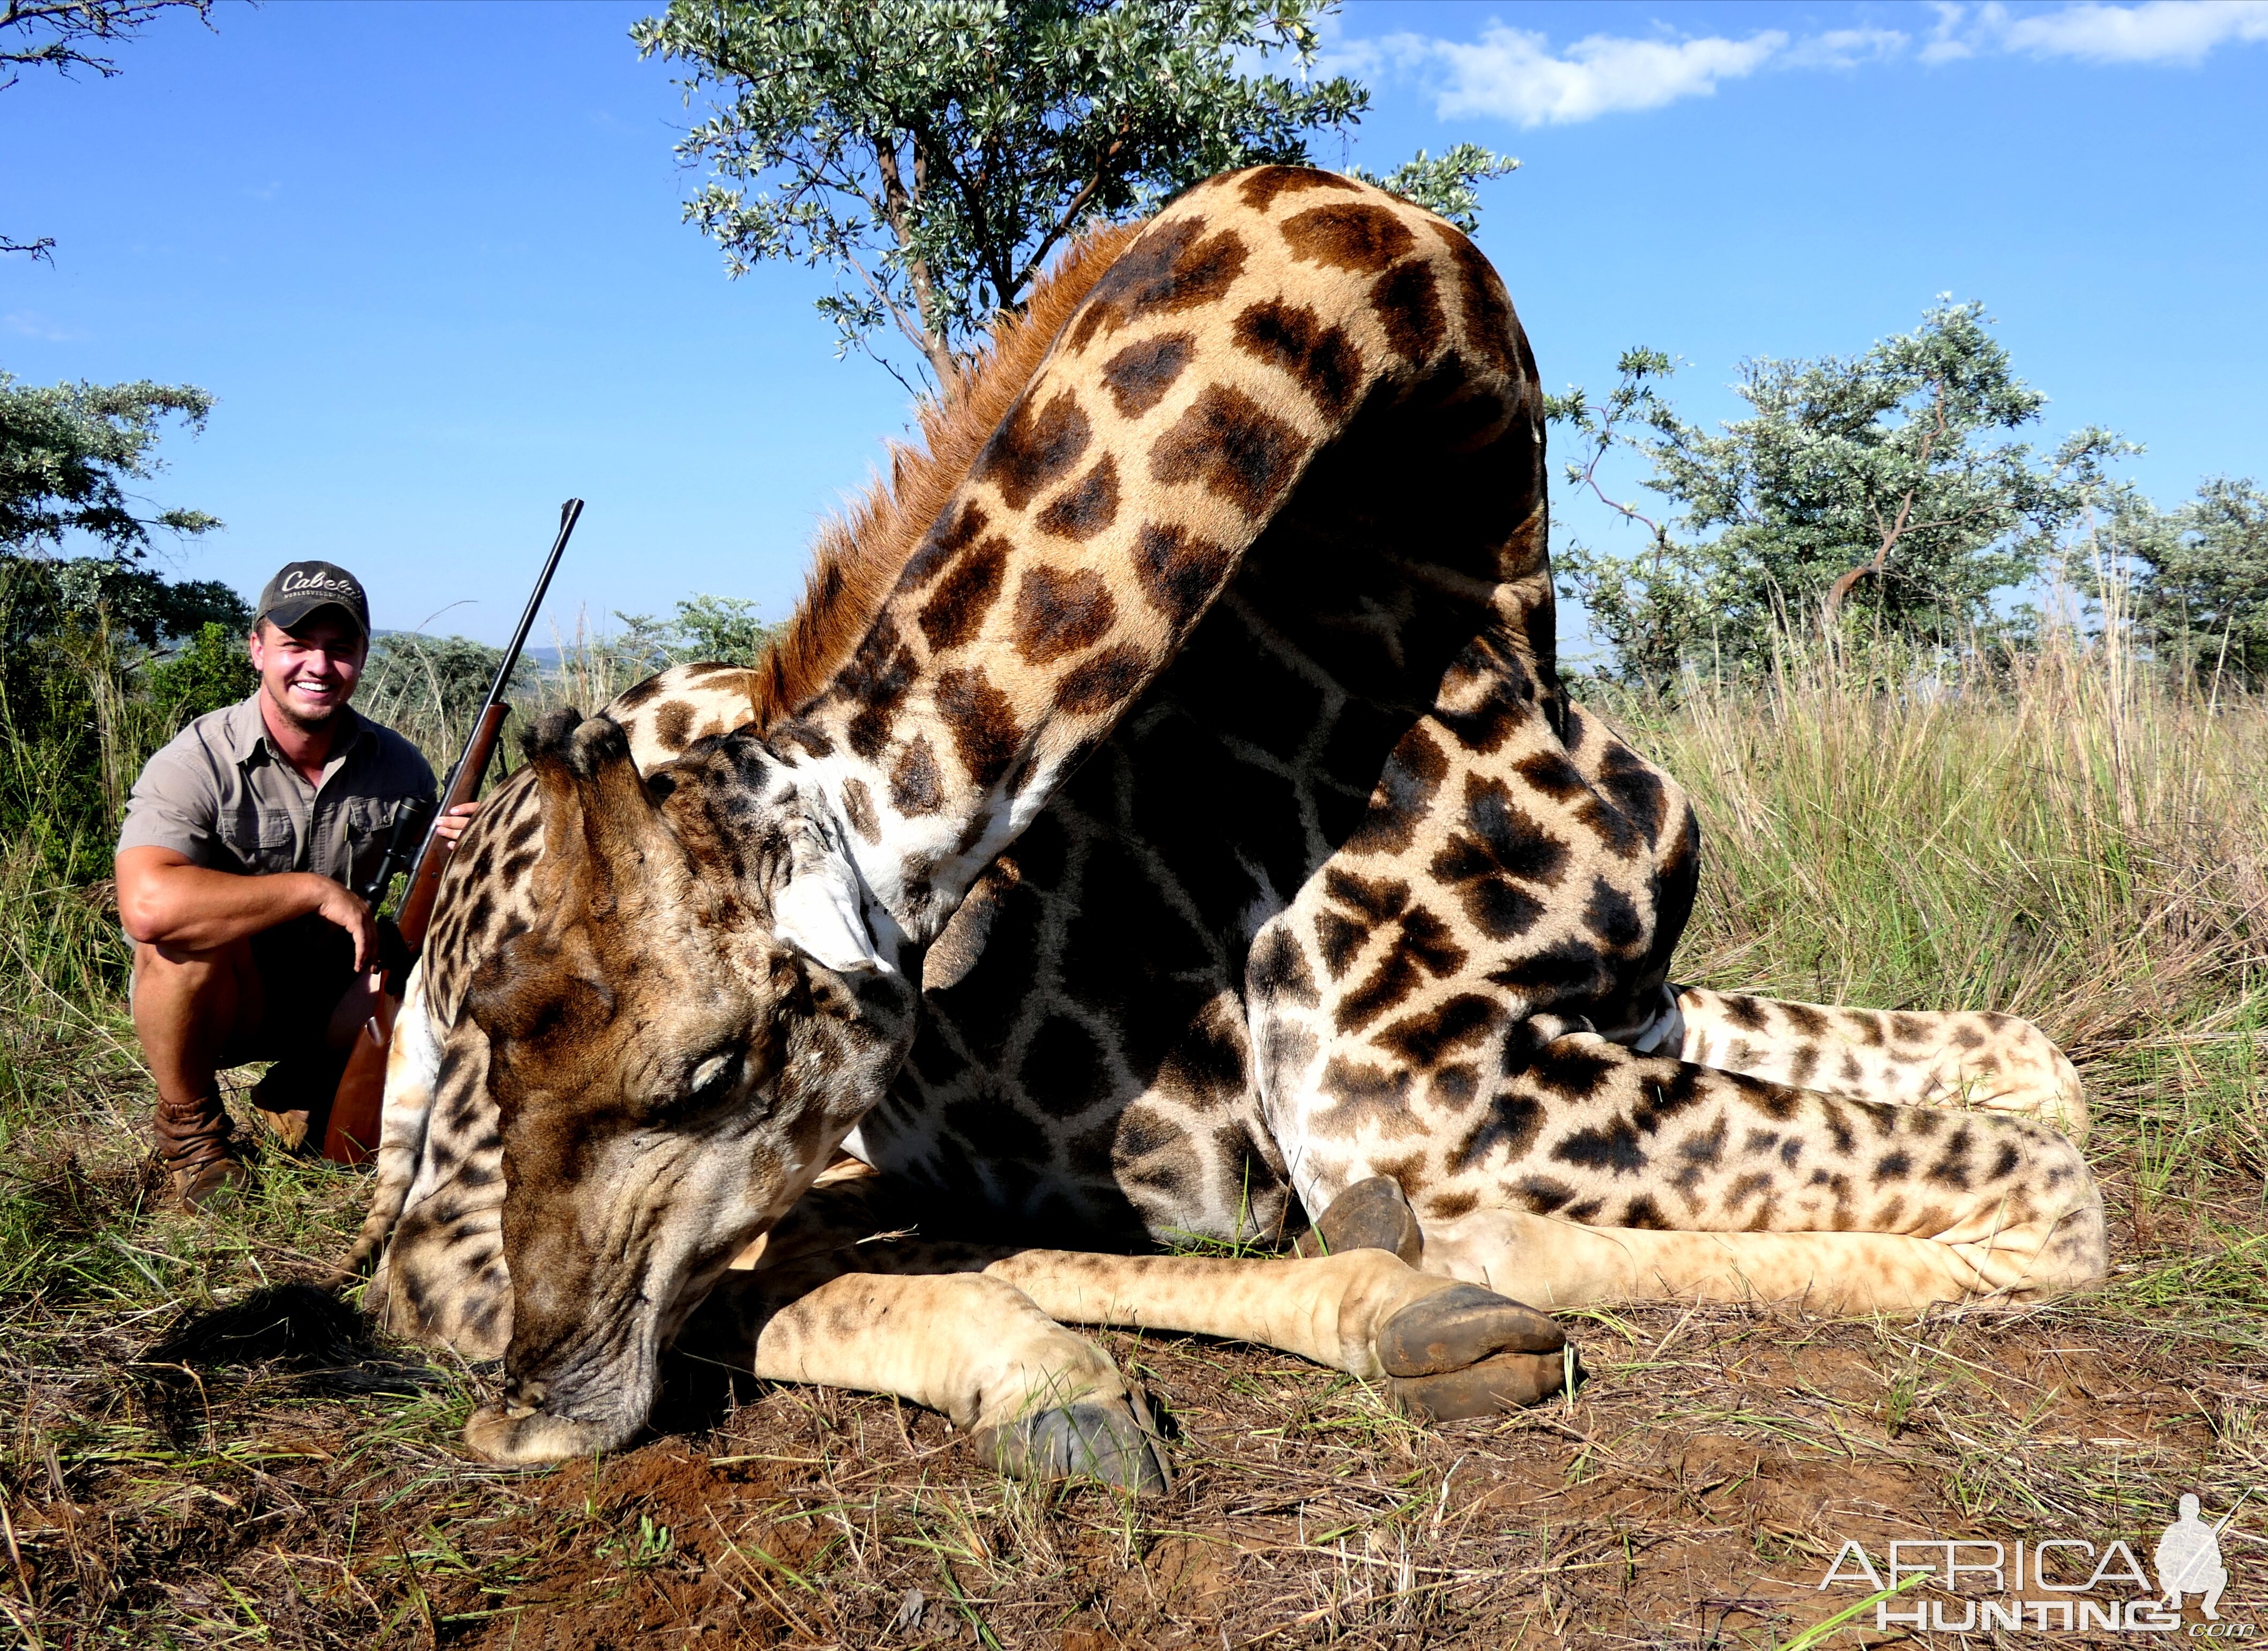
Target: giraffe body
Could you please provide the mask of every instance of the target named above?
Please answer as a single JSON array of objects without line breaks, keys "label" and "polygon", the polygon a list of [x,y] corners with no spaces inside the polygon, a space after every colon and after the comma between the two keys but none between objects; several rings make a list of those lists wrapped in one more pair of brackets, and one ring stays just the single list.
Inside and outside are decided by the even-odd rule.
[{"label": "giraffe body", "polygon": [[[1374,1176],[1398,1185],[1424,1229],[1424,1272],[1548,1307],[1660,1294],[1799,1300],[1836,1312],[2043,1296],[2097,1277],[2105,1264],[2100,1196],[2071,1138],[2086,1122],[2070,1063],[2029,1024],[1993,1015],[1874,1014],[1673,988],[1668,964],[1694,899],[1700,837],[1683,791],[1564,694],[1557,673],[1535,364],[1494,271],[1452,227],[1388,195],[1327,174],[1270,167],[1203,184],[1145,226],[1106,235],[1063,271],[929,438],[825,555],[792,635],[756,674],[691,667],[633,690],[600,719],[556,721],[460,850],[397,1045],[366,1256],[390,1242],[375,1297],[400,1327],[505,1359],[519,1397],[475,1428],[494,1455],[552,1455],[644,1414],[630,1378],[715,1290],[696,1325],[766,1366],[765,1325],[796,1322],[782,1257],[733,1278],[732,1257],[784,1220],[840,1145],[878,1173],[859,1210],[951,1211],[994,1240],[1057,1246],[1281,1236]],[[1067,1259],[983,1264],[1032,1301],[1308,1347],[1285,1328],[1198,1308],[1189,1278],[1137,1257],[1098,1283]],[[1369,1373],[1415,1285],[1352,1314],[1329,1361]],[[1335,1316],[1346,1279],[1290,1261],[1274,1289]],[[1543,1357],[1504,1303],[1476,1360]],[[582,1399],[597,1371],[632,1398]],[[1212,1301],[1248,1300],[1216,1272]]]}]

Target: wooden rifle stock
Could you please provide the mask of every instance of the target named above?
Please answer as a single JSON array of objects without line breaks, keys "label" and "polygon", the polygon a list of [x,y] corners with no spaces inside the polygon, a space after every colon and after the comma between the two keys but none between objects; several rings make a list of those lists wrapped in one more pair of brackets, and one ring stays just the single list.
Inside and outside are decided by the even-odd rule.
[{"label": "wooden rifle stock", "polygon": [[[416,957],[422,950],[443,873],[451,850],[437,835],[424,851],[413,872],[394,922],[409,956]],[[493,756],[508,707],[500,702],[484,706],[449,789],[439,801],[437,819],[461,803],[474,800]],[[399,994],[399,983],[388,982]]]},{"label": "wooden rifle stock", "polygon": [[[384,977],[371,1013],[354,1034],[353,1047],[325,1118],[321,1150],[327,1159],[353,1167],[374,1158],[380,1131],[386,1069],[394,1025],[406,986],[407,973],[422,949],[452,846],[438,832],[439,822],[457,805],[475,800],[496,751],[508,707],[503,696],[556,567],[582,509],[582,500],[569,500],[563,507],[558,535],[469,737],[428,826],[395,917],[380,920]],[[366,896],[375,909],[393,876],[391,852],[378,872],[378,885]]]}]

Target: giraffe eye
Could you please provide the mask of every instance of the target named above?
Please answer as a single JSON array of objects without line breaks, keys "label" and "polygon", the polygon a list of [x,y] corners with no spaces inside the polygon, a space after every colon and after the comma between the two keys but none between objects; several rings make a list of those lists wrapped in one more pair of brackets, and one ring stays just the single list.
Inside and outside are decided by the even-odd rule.
[{"label": "giraffe eye", "polygon": [[648,1113],[647,1123],[662,1127],[675,1127],[738,1104],[747,1072],[745,1050],[732,1045],[695,1064],[675,1091],[657,1096]]}]

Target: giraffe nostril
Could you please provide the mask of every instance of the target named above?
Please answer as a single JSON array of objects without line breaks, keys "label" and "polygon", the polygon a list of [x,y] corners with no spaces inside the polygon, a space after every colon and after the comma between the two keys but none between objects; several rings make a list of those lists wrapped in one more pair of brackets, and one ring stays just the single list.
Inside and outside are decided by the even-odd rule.
[{"label": "giraffe nostril", "polygon": [[548,1386],[541,1381],[516,1382],[507,1392],[503,1407],[505,1415],[513,1419],[522,1419],[540,1411],[548,1395]]}]

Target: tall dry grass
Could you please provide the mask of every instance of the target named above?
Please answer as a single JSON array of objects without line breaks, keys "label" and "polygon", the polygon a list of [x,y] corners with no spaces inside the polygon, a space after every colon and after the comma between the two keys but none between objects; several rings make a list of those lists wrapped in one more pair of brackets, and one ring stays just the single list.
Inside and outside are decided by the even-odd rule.
[{"label": "tall dry grass", "polygon": [[2241,693],[2205,699],[2172,691],[2124,649],[2057,633],[2030,655],[1918,659],[1883,646],[1784,653],[1771,676],[1755,684],[1696,683],[1673,704],[1628,696],[1605,708],[1691,792],[1705,824],[1705,893],[1679,961],[1687,977],[1819,1000],[1917,1007],[1990,1006],[2033,1018],[2079,1053],[2177,1021],[2194,1029],[2232,1024],[2251,1011],[2268,962],[2268,704]]},{"label": "tall dry grass", "polygon": [[[538,667],[531,661],[522,667],[508,696],[512,712],[501,743],[497,773],[508,772],[519,761],[517,733],[552,709],[570,706],[593,713],[657,668],[650,653],[625,648],[622,638],[593,632],[579,615],[571,634],[550,631],[551,658]],[[413,663],[410,668],[368,675],[356,702],[357,711],[403,734],[417,745],[438,775],[446,775],[460,753],[475,719],[485,680],[471,691]]]},{"label": "tall dry grass", "polygon": [[1609,692],[1602,709],[1691,792],[1705,828],[1703,891],[1675,966],[1680,980],[1807,1000],[1878,1007],[1993,1009],[2033,1019],[2073,1056],[2090,1092],[2096,1125],[2089,1149],[2110,1198],[2145,1247],[2196,1260],[2121,1264],[2151,1308],[2220,1333],[2268,1308],[2258,1223],[2268,1205],[2268,702],[2242,692],[2181,693],[2123,646],[2061,632],[2027,655],[1914,656],[1884,645],[1792,649],[1757,682],[1692,682],[1674,699]]}]

